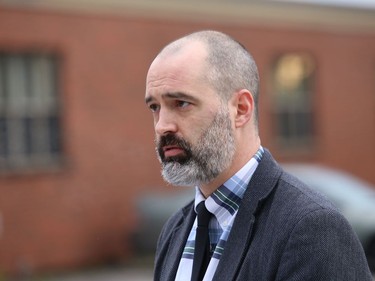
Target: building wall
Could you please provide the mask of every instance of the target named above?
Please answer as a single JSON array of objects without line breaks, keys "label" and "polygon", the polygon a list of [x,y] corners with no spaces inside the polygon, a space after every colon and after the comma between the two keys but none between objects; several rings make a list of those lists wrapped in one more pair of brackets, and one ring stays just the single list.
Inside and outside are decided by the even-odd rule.
[{"label": "building wall", "polygon": [[[0,51],[19,52],[32,50],[55,53],[61,58],[60,79],[60,95],[62,106],[64,161],[60,168],[50,171],[30,171],[26,174],[8,173],[0,176],[0,272],[59,269],[128,259],[132,253],[128,237],[137,224],[136,199],[143,194],[157,191],[174,192],[161,181],[154,149],[152,119],[144,104],[145,77],[149,64],[160,48],[173,39],[196,30],[205,29],[218,29],[235,37],[251,50],[259,66],[261,77],[261,103],[260,128],[263,145],[269,148],[280,161],[313,161],[343,169],[375,184],[375,147],[375,74],[375,35],[370,33],[341,32],[283,27],[249,23],[222,23],[218,20],[164,20],[159,18],[104,14],[3,8],[0,12]],[[316,143],[310,150],[301,152],[281,150],[274,141],[273,124],[270,115],[272,104],[268,82],[270,67],[274,58],[281,53],[296,50],[309,51],[318,63],[314,106],[316,115]]]}]

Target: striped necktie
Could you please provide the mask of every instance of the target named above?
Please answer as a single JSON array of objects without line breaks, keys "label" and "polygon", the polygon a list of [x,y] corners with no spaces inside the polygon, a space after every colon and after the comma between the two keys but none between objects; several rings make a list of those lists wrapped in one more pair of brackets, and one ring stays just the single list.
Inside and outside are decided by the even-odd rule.
[{"label": "striped necktie", "polygon": [[196,209],[197,211],[197,221],[198,219],[196,234],[195,242],[194,255],[192,275],[191,281],[201,281],[205,274],[208,264],[210,260],[210,251],[209,230],[208,226],[211,214],[207,209],[205,205],[205,201],[203,201],[198,204]]}]

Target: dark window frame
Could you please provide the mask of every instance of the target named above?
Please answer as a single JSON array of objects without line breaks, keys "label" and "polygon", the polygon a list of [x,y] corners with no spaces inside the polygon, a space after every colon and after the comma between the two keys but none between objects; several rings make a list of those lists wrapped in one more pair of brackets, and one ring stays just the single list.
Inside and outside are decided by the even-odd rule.
[{"label": "dark window frame", "polygon": [[[277,146],[288,151],[294,151],[309,150],[314,147],[316,133],[315,126],[316,118],[314,112],[314,103],[316,96],[317,61],[311,53],[304,51],[288,51],[280,54],[274,59],[271,68],[270,82],[271,92],[272,123],[274,138]],[[283,58],[288,58],[293,61],[293,58],[300,57],[302,61],[307,60],[306,64],[310,64],[310,69],[307,70],[308,76],[299,79],[298,86],[288,88],[288,85],[279,86],[277,81],[281,77],[275,77],[281,73],[276,74],[276,69]],[[298,80],[297,70],[294,74],[293,69],[289,69],[291,71],[284,71],[284,75],[290,75],[288,83],[293,84],[293,79]],[[288,65],[284,67],[288,69]]]},{"label": "dark window frame", "polygon": [[0,51],[0,173],[47,170],[60,166],[62,157],[61,102],[59,88],[59,76],[60,60],[58,56],[50,53],[24,52],[15,53]]}]

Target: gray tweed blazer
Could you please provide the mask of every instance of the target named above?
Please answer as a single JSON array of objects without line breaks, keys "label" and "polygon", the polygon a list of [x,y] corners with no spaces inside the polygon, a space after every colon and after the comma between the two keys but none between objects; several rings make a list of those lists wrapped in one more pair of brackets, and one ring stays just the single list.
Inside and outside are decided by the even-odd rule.
[{"label": "gray tweed blazer", "polygon": [[[240,207],[213,280],[218,281],[244,280],[267,281],[283,280],[294,281],[300,280],[323,281],[372,281],[372,279],[361,244],[347,221],[329,201],[309,188],[294,177],[284,172],[272,157],[270,153],[266,150],[261,161],[250,182]],[[195,217],[193,201],[176,213],[167,221],[160,235],[156,251],[154,277],[154,281],[170,281],[174,280],[182,253],[184,247]]]}]

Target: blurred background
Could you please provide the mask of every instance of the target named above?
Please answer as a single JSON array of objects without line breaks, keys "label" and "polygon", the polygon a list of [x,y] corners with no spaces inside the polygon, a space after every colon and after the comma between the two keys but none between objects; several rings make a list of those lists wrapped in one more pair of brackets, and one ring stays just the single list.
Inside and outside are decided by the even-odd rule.
[{"label": "blurred background", "polygon": [[[165,212],[159,216],[162,222],[174,206],[164,212],[161,207],[170,205],[167,196],[176,196],[174,202],[182,203],[180,196],[188,191],[168,186],[160,178],[160,168],[155,156],[152,118],[144,103],[145,79],[149,64],[162,47],[176,38],[201,29],[215,29],[227,33],[243,43],[253,55],[259,67],[261,82],[260,113],[260,131],[262,142],[281,163],[307,163],[335,169],[358,179],[374,190],[375,178],[375,1],[259,1],[233,0],[183,1],[161,0],[0,0],[0,280],[32,279],[85,269],[114,267],[124,269],[140,267],[148,272],[152,265],[152,247],[143,244],[153,240],[140,234],[149,213]],[[365,245],[375,252],[375,230]],[[161,223],[151,227],[158,232]],[[366,223],[375,226],[375,218]],[[151,201],[162,196],[165,201]],[[323,177],[323,172],[313,177]]]}]

